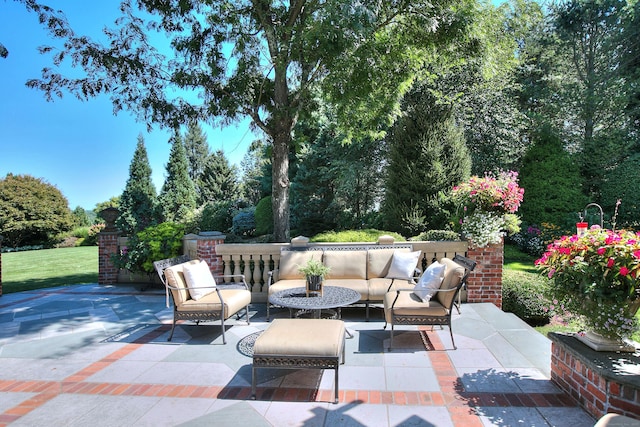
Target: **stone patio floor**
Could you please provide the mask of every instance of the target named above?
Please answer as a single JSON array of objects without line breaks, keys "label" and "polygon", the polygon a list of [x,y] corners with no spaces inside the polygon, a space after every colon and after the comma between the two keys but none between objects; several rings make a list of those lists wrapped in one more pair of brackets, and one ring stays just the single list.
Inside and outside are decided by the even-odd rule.
[{"label": "stone patio floor", "polygon": [[[264,304],[250,305],[251,325],[234,318],[226,324],[227,344],[223,346],[219,323],[179,324],[172,342],[167,342],[172,316],[171,309],[166,307],[163,289],[140,291],[138,286],[88,284],[1,295],[0,300],[0,426],[308,426],[543,426],[576,427],[591,426],[596,422],[570,398],[549,381],[551,342],[512,314],[504,313],[491,304],[462,304],[461,314],[454,313],[453,330],[458,350],[452,349],[448,328],[397,327],[393,351],[388,350],[389,332],[383,330],[382,309],[373,309],[371,322],[364,321],[364,308],[343,309],[342,316],[354,337],[346,341],[346,362],[339,370],[340,402],[333,405],[333,371],[259,369],[257,400],[251,399],[251,359],[245,345],[251,336],[267,327]],[[288,317],[288,311],[274,310],[277,316]]]}]

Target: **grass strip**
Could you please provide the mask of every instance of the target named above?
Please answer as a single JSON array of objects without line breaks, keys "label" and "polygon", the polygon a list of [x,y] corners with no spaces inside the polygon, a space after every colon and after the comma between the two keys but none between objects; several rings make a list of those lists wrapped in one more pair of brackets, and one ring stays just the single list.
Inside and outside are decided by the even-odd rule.
[{"label": "grass strip", "polygon": [[2,290],[5,294],[50,287],[66,286],[75,284],[90,283],[98,283],[98,246],[84,246],[82,247],[62,248],[17,252],[2,253]]}]

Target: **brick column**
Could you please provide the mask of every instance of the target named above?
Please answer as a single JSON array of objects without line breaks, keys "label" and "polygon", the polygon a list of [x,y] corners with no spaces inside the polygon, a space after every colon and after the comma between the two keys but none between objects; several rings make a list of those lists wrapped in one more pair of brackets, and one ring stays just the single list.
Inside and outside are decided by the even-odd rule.
[{"label": "brick column", "polygon": [[2,253],[1,248],[2,250],[2,244],[3,236],[0,235],[0,296],[2,296]]},{"label": "brick column", "polygon": [[471,303],[490,302],[502,310],[502,274],[504,259],[504,247],[502,243],[481,248],[469,246],[467,256],[477,262],[477,266],[470,275],[467,281],[467,301]]},{"label": "brick column", "polygon": [[114,264],[111,259],[113,255],[117,254],[118,250],[118,239],[121,233],[118,231],[103,231],[98,235],[99,255],[99,266],[98,283],[103,285],[117,283],[118,269]]},{"label": "brick column", "polygon": [[223,270],[224,266],[222,256],[217,254],[216,250],[216,246],[224,243],[226,236],[220,232],[212,231],[214,232],[202,232],[198,235],[190,234],[184,237],[184,252],[192,259],[199,259],[207,262],[213,275],[219,276],[224,274]]}]

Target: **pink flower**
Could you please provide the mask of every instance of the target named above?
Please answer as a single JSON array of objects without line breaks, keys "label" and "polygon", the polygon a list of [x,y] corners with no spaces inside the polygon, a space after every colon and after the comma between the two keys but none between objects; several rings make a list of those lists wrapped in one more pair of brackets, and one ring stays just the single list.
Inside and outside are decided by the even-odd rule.
[{"label": "pink flower", "polygon": [[615,262],[616,261],[612,258],[609,258],[607,262],[607,266],[608,268],[612,268],[614,266]]},{"label": "pink flower", "polygon": [[606,251],[606,248],[602,247],[599,247],[597,250],[597,254],[599,255],[603,255]]},{"label": "pink flower", "polygon": [[620,269],[620,275],[625,276],[627,276],[629,273],[629,269],[627,267],[623,266]]}]

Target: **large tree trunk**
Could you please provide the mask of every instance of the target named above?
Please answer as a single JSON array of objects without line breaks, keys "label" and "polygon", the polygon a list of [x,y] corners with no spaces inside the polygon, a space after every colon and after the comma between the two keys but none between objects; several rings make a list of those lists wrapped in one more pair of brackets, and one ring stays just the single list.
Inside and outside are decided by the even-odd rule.
[{"label": "large tree trunk", "polygon": [[289,168],[289,149],[291,138],[291,133],[283,130],[273,135],[272,168],[272,205],[274,228],[274,238],[276,242],[288,242],[290,237],[289,180],[288,174]]},{"label": "large tree trunk", "polygon": [[276,242],[289,242],[290,236],[289,175],[289,150],[292,139],[292,131],[296,121],[296,114],[289,98],[289,90],[286,77],[287,61],[279,57],[274,70],[274,100],[276,108],[270,120],[270,127],[273,131],[271,135],[273,147],[272,162],[272,206],[274,226],[274,238]]}]

